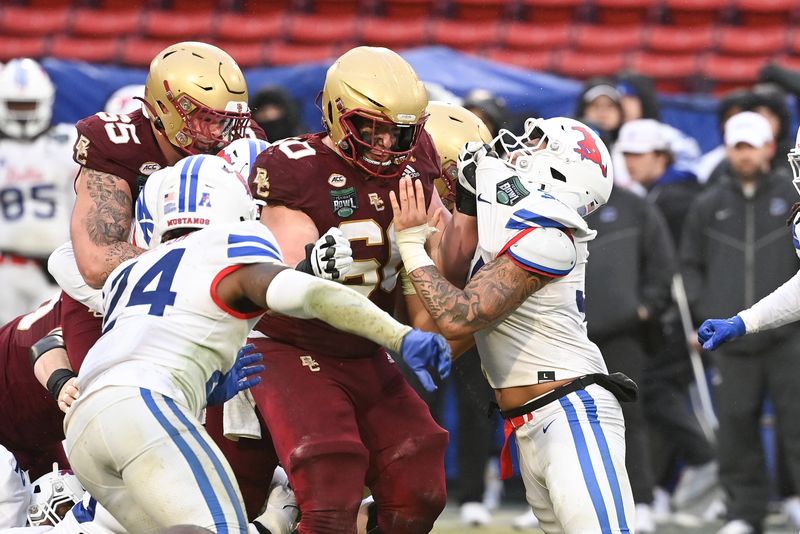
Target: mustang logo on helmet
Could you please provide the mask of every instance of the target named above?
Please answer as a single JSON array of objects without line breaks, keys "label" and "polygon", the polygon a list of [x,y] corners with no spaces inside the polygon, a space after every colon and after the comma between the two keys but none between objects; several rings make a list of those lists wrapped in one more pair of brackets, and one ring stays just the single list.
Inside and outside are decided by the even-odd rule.
[{"label": "mustang logo on helmet", "polygon": [[578,141],[578,147],[573,150],[580,155],[582,160],[587,160],[591,161],[599,166],[604,177],[607,177],[607,165],[603,164],[602,155],[599,150],[593,137],[585,128],[577,126],[572,126],[572,129],[579,131],[583,134],[583,140]]}]

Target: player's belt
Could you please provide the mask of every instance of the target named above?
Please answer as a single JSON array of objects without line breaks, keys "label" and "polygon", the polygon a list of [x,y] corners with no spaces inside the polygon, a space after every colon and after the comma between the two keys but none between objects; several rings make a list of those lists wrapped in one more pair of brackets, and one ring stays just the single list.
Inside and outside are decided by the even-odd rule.
[{"label": "player's belt", "polygon": [[500,475],[501,481],[512,476],[512,468],[509,441],[511,435],[519,428],[534,418],[533,412],[568,394],[585,388],[596,383],[613,394],[621,402],[635,401],[638,396],[638,387],[635,382],[622,373],[614,373],[610,375],[597,373],[581,376],[566,384],[556,387],[551,391],[519,407],[506,411],[499,410],[504,420],[504,443],[500,457]]},{"label": "player's belt", "polygon": [[37,264],[33,259],[26,258],[12,254],[0,252],[0,264],[24,265],[31,264]]}]

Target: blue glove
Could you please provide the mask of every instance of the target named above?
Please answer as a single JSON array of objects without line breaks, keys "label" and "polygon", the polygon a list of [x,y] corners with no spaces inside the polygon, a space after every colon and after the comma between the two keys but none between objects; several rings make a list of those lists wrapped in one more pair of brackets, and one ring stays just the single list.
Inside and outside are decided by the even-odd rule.
[{"label": "blue glove", "polygon": [[698,330],[698,340],[702,345],[705,350],[713,350],[729,340],[742,336],[746,333],[746,328],[744,323],[740,316],[737,315],[728,319],[709,319],[704,321]]},{"label": "blue glove", "polygon": [[418,378],[425,390],[434,392],[437,388],[428,370],[429,367],[434,367],[442,380],[449,375],[451,364],[451,350],[449,345],[441,335],[422,331],[418,329],[414,329],[403,338],[400,351],[404,360]]},{"label": "blue glove", "polygon": [[258,374],[265,370],[265,365],[250,365],[263,360],[262,353],[252,352],[256,347],[252,344],[248,344],[240,349],[233,367],[226,373],[207,396],[207,405],[219,405],[229,400],[241,391],[248,389],[260,383],[262,378]]}]

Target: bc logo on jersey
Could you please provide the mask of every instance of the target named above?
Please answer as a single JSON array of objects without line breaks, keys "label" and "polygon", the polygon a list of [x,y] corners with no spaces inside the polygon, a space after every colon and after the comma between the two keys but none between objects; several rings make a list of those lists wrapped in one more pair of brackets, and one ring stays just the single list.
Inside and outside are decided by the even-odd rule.
[{"label": "bc logo on jersey", "polygon": [[599,166],[604,177],[607,177],[607,165],[604,165],[602,161],[602,156],[598,148],[594,139],[584,127],[574,126],[571,128],[581,132],[584,138],[578,142],[578,147],[573,150],[580,155],[582,160],[587,160],[591,161]]}]

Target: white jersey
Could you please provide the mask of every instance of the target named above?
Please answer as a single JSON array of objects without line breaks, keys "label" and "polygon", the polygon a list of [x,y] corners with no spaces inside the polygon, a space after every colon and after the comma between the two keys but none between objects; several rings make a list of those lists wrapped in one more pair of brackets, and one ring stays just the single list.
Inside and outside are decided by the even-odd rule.
[{"label": "white jersey", "polygon": [[69,239],[69,221],[75,196],[73,183],[80,167],[71,159],[76,135],[74,125],[60,124],[50,129],[32,141],[7,138],[0,139],[0,250],[25,257],[36,258],[45,258],[58,246]]},{"label": "white jersey", "polygon": [[584,299],[585,265],[588,257],[587,244],[596,234],[577,213],[551,195],[537,191],[496,158],[486,158],[479,164],[477,185],[478,253],[483,263],[488,263],[503,253],[508,253],[514,262],[524,268],[555,278],[552,282],[533,294],[514,311],[498,323],[474,334],[488,382],[495,389],[560,380],[592,373],[607,373],[600,350],[588,339],[583,305]]},{"label": "white jersey", "polygon": [[232,367],[237,353],[261,313],[241,314],[227,308],[217,297],[216,288],[218,281],[242,264],[282,262],[282,255],[275,239],[266,227],[256,220],[208,227],[164,244],[120,265],[113,271],[104,285],[105,313],[102,336],[90,351],[80,370],[78,384],[82,394],[78,404],[93,391],[109,385],[132,386],[148,389],[179,401],[197,416],[205,406],[207,396],[222,374]]},{"label": "white jersey", "polygon": [[17,463],[15,457],[4,447],[0,444],[0,529],[18,527],[25,524],[27,509],[32,497],[32,487],[27,472],[22,470]]}]

